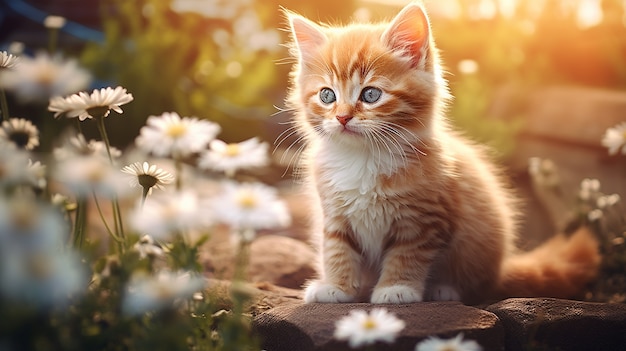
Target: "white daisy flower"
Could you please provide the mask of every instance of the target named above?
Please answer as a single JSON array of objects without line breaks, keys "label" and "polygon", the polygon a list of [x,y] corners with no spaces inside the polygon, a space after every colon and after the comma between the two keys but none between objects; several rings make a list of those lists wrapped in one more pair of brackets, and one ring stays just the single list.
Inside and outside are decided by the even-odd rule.
[{"label": "white daisy flower", "polygon": [[15,250],[5,253],[0,260],[0,288],[3,297],[18,301],[30,303],[44,307],[56,307],[69,303],[69,296],[85,291],[88,281],[79,257],[75,253],[64,251],[27,254]]},{"label": "white daisy flower", "polygon": [[20,59],[16,56],[6,52],[7,51],[0,51],[0,70],[4,68],[11,68],[15,67],[18,63]]},{"label": "white daisy flower", "polygon": [[44,26],[49,29],[59,29],[66,25],[66,20],[64,17],[60,16],[52,15],[48,15],[44,20]]},{"label": "white daisy flower", "polygon": [[212,202],[212,212],[217,220],[229,226],[235,230],[251,230],[268,229],[280,227],[284,227],[290,224],[290,216],[285,202],[279,199],[275,189],[266,185],[259,183],[243,183],[225,182],[221,192]]},{"label": "white daisy flower", "polygon": [[[94,156],[101,157],[108,160],[108,157],[105,143],[101,141],[91,140],[87,142],[83,134],[78,134],[78,135],[70,137],[64,139],[64,145],[53,150],[53,154],[56,160],[61,161],[76,157],[87,156]],[[110,149],[112,158],[119,158],[122,154],[120,150],[112,146]]]},{"label": "white daisy flower", "polygon": [[29,120],[18,118],[12,118],[2,122],[0,130],[0,139],[10,143],[21,149],[32,150],[39,145],[39,132],[36,126],[32,124]]},{"label": "white daisy flower", "polygon": [[94,192],[99,195],[110,198],[127,194],[127,180],[124,175],[120,173],[118,169],[112,167],[106,159],[98,157],[87,157],[83,156],[63,160],[57,163],[52,175],[55,180],[66,186],[74,193],[81,196],[91,196]]},{"label": "white daisy flower", "polygon": [[198,162],[200,168],[225,172],[227,176],[233,176],[236,171],[240,169],[255,167],[261,167],[268,164],[268,144],[260,141],[255,137],[239,143],[229,143],[216,139],[211,141],[209,145],[210,149],[202,153]]},{"label": "white daisy flower", "polygon": [[26,182],[32,186],[37,189],[44,189],[47,184],[46,175],[46,166],[42,164],[38,161],[33,162],[31,158],[28,161]]},{"label": "white daisy flower", "polygon": [[188,272],[171,272],[163,271],[154,276],[150,276],[143,274],[138,274],[131,278],[126,295],[125,294],[122,307],[124,312],[129,315],[139,315],[151,311],[162,309],[175,307],[176,301],[182,299],[191,299],[195,293],[205,288],[207,284],[207,280],[199,275],[192,274]]},{"label": "white daisy flower", "polygon": [[176,193],[160,193],[153,196],[150,201],[146,202],[143,206],[136,206],[130,217],[130,225],[138,232],[145,233],[158,240],[166,240],[172,237],[176,233],[185,232],[189,230],[198,229],[208,226],[210,223],[206,213],[201,206],[201,202],[196,193],[191,191]]},{"label": "white daisy flower", "polygon": [[11,91],[15,94],[16,98],[23,102],[47,101],[54,96],[62,96],[80,91],[84,89],[90,84],[91,76],[87,71],[79,67],[76,60],[64,60],[59,56],[52,57],[46,53],[39,53],[33,58],[25,56],[20,57],[20,63],[11,70],[4,70],[0,71],[0,87]]},{"label": "white daisy flower", "polygon": [[17,150],[11,145],[0,143],[0,186],[9,186],[19,184],[23,184],[24,179],[28,178],[28,167],[29,161],[28,154],[24,151],[17,149]]},{"label": "white daisy flower", "polygon": [[133,251],[134,250],[140,254],[140,258],[152,257],[158,257],[163,255],[164,251],[160,246],[156,245],[152,237],[148,235],[144,235],[133,247]]},{"label": "white daisy flower", "polygon": [[69,118],[79,117],[80,122],[88,118],[101,117],[107,117],[111,109],[120,114],[124,111],[119,107],[134,100],[133,96],[124,88],[118,86],[114,89],[109,87],[100,89],[95,89],[90,95],[83,91],[65,98],[57,96],[50,99],[48,110],[55,113],[55,118],[63,114]]},{"label": "white daisy flower", "polygon": [[45,206],[29,198],[17,198],[7,201],[0,198],[0,258],[5,253],[9,251],[32,252],[34,253],[49,250],[55,251],[63,247],[66,239],[67,228],[59,212],[51,207]]},{"label": "white daisy flower", "polygon": [[67,239],[67,226],[59,211],[27,198],[16,198],[9,201],[0,200],[0,295],[11,300],[33,304],[40,307],[58,306],[68,302],[69,295],[77,293],[85,289],[87,285],[87,277],[77,256],[65,249],[65,243]]},{"label": "white daisy flower", "polygon": [[604,215],[601,209],[594,209],[587,213],[587,217],[590,222],[594,222],[600,220]]},{"label": "white daisy flower", "polygon": [[344,317],[336,322],[334,337],[339,340],[347,340],[350,347],[355,348],[373,344],[378,341],[383,341],[391,344],[395,339],[398,333],[405,327],[405,323],[390,313],[384,308],[375,308],[369,313],[362,310],[352,310],[349,315]]},{"label": "white daisy flower", "polygon": [[605,195],[601,196],[596,200],[596,204],[598,208],[603,209],[605,208],[609,208],[617,204],[620,200],[620,195],[618,194],[612,194],[610,195]]},{"label": "white daisy flower", "polygon": [[602,141],[602,145],[608,148],[609,154],[613,155],[618,153],[618,150],[622,154],[626,154],[626,122],[622,122],[614,127],[607,129],[603,137]]},{"label": "white daisy flower", "polygon": [[163,189],[163,186],[169,184],[174,180],[174,176],[170,173],[164,170],[159,168],[155,165],[151,165],[147,162],[139,163],[141,162],[136,162],[121,169],[123,172],[130,175],[130,183],[131,187],[141,186],[144,190],[146,194],[150,194],[153,188],[159,189]]},{"label": "white daisy flower", "polygon": [[542,159],[538,157],[531,157],[529,160],[529,166],[528,171],[531,176],[533,181],[538,185],[546,187],[557,187],[560,183],[560,178],[556,164],[552,160],[548,159]]},{"label": "white daisy flower", "polygon": [[600,187],[601,185],[599,179],[590,179],[586,178],[581,181],[579,192],[578,196],[581,200],[588,201],[596,198],[600,193]]},{"label": "white daisy flower", "polygon": [[482,348],[476,341],[470,340],[463,341],[463,334],[461,333],[455,337],[451,339],[442,339],[435,337],[431,337],[423,341],[416,345],[415,351],[481,351]]},{"label": "white daisy flower", "polygon": [[169,156],[176,158],[184,157],[194,153],[202,151],[210,141],[214,139],[221,129],[219,125],[215,123],[193,117],[180,117],[176,112],[166,113],[159,116],[150,116],[147,121],[147,125],[141,128],[140,133],[135,142],[138,147],[144,151],[155,155],[164,157]]}]

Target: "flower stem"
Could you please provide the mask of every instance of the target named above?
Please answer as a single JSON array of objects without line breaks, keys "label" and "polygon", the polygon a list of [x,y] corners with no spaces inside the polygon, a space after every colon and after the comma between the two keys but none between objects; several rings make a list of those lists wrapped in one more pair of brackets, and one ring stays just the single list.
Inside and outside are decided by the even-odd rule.
[{"label": "flower stem", "polygon": [[[123,224],[119,202],[115,194],[112,198],[112,203],[114,222],[115,232],[117,237],[123,242],[125,242],[125,237],[123,228]],[[105,145],[108,157],[112,166],[114,164],[111,152],[111,148],[109,140],[104,123],[104,119],[108,110],[101,116],[95,117],[98,129]],[[120,244],[121,250],[123,253],[124,246],[123,244]]]},{"label": "flower stem", "polygon": [[142,187],[142,192],[141,207],[143,210],[143,207],[147,197],[150,190],[150,187],[144,186],[146,187]]},{"label": "flower stem", "polygon": [[9,112],[8,103],[6,98],[6,94],[4,89],[0,89],[0,106],[2,115],[2,119],[6,121],[10,118],[9,116]]},{"label": "flower stem", "polygon": [[49,30],[49,40],[48,47],[50,55],[54,55],[56,51],[56,48],[58,40],[58,34],[59,30],[55,28],[53,28]]},{"label": "flower stem", "polygon": [[73,247],[77,248],[81,248],[84,241],[84,232],[86,228],[86,220],[87,206],[87,202],[85,198],[77,198],[77,204],[75,218],[74,222],[73,239]]},{"label": "flower stem", "polygon": [[108,157],[111,163],[112,164],[113,164],[113,160],[112,155],[110,149],[110,144],[108,136],[106,130],[104,122],[104,116],[98,116],[100,117],[95,117],[97,125],[97,127],[102,138],[105,144],[106,149]]},{"label": "flower stem", "polygon": [[113,237],[116,242],[120,243],[123,241],[113,233],[110,228],[106,221],[106,220],[100,206],[95,192],[93,192],[94,203],[95,203],[98,213],[107,231],[111,237]]},{"label": "flower stem", "polygon": [[182,163],[179,158],[175,158],[176,181],[176,190],[179,191],[182,189],[182,179],[181,181],[182,175]]}]

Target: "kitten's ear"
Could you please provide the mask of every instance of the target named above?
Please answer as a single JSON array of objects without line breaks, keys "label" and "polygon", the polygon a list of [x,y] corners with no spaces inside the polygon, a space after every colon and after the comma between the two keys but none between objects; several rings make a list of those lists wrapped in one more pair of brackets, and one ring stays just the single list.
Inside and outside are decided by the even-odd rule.
[{"label": "kitten's ear", "polygon": [[301,57],[309,56],[316,52],[320,46],[321,46],[326,42],[327,38],[320,27],[313,22],[299,15],[290,12],[286,12],[289,22],[293,38],[299,50]]},{"label": "kitten's ear", "polygon": [[411,3],[404,8],[393,20],[382,36],[383,40],[394,50],[397,50],[410,57],[414,66],[422,67],[428,54],[430,35],[430,25],[425,11],[419,3]]}]

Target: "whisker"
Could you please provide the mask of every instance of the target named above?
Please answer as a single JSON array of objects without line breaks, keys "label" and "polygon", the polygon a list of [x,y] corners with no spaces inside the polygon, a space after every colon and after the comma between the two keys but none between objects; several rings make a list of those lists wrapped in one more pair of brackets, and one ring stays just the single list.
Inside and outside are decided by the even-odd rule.
[{"label": "whisker", "polygon": [[[272,154],[279,148],[282,143],[292,136],[298,132],[298,128],[295,126],[293,126],[285,130],[280,134],[277,137],[274,143],[275,145],[274,152],[273,150]],[[299,138],[300,139],[303,137]]]}]

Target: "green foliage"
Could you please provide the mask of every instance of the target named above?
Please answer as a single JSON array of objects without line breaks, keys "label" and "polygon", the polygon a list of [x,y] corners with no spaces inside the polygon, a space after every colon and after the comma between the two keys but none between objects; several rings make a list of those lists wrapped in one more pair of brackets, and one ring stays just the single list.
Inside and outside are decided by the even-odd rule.
[{"label": "green foliage", "polygon": [[[252,334],[248,319],[241,314],[231,313],[216,314],[222,309],[205,291],[202,297],[181,301],[172,306],[137,315],[126,314],[123,307],[127,287],[133,276],[139,273],[154,274],[158,266],[165,264],[173,269],[185,269],[186,264],[173,253],[191,257],[198,249],[202,241],[192,245],[186,244],[180,237],[170,244],[172,252],[167,256],[167,262],[160,262],[157,257],[142,258],[135,250],[129,250],[122,254],[108,255],[95,258],[95,245],[85,249],[84,262],[94,262],[93,266],[85,263],[93,277],[88,290],[81,296],[75,296],[68,307],[57,307],[50,309],[37,309],[25,304],[17,304],[5,299],[0,299],[0,333],[3,344],[17,350],[185,350],[258,350],[258,342]],[[241,304],[245,302],[246,296],[237,296]]]},{"label": "green foliage", "polygon": [[[191,12],[177,13],[170,8],[169,1],[153,0],[132,1],[118,0],[108,0],[103,5],[103,26],[106,36],[104,45],[93,44],[88,46],[83,54],[83,62],[103,79],[115,81],[132,91],[137,101],[128,107],[127,114],[134,118],[112,126],[116,131],[114,144],[126,144],[136,135],[139,128],[149,115],[158,115],[164,112],[176,111],[182,116],[195,116],[212,120],[223,126],[223,139],[238,141],[258,134],[262,119],[274,113],[273,103],[277,100],[273,86],[276,77],[275,50],[279,48],[278,43],[272,48],[251,49],[240,35],[236,35],[237,25],[233,20],[204,17],[200,14]],[[240,128],[245,122],[246,128]]]},{"label": "green foliage", "polygon": [[522,118],[512,118],[509,120],[497,119],[488,117],[488,112],[491,102],[491,97],[493,93],[484,81],[480,80],[476,75],[467,75],[461,77],[453,83],[454,99],[450,109],[449,114],[455,126],[473,139],[478,142],[484,143],[492,147],[498,157],[504,158],[509,155],[515,149],[515,135],[520,129],[522,125]]}]

